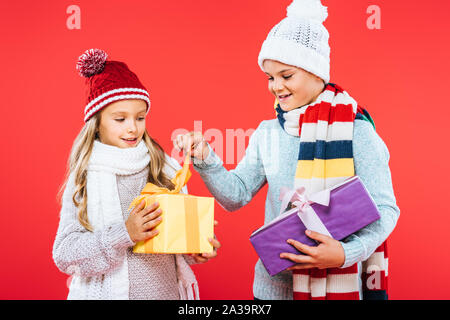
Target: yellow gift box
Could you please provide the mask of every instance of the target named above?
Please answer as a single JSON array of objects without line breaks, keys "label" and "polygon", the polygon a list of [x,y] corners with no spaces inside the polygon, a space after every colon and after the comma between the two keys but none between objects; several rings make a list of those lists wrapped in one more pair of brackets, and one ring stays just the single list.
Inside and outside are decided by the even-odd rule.
[{"label": "yellow gift box", "polygon": [[162,210],[162,222],[155,228],[160,232],[154,238],[136,243],[133,249],[133,253],[163,253],[167,254],[186,253],[213,253],[213,247],[207,239],[214,237],[214,197],[200,197],[178,193],[187,182],[191,175],[189,168],[189,156],[187,156],[184,162],[183,168],[176,173],[175,177],[171,181],[175,184],[175,189],[171,190],[148,183],[141,192],[141,195],[135,198],[131,203],[130,208],[145,200],[145,208],[155,202],[159,203]]}]

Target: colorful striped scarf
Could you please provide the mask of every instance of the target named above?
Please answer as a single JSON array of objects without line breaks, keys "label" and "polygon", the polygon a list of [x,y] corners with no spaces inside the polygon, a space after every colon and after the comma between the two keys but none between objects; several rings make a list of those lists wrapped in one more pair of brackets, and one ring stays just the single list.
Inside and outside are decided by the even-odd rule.
[{"label": "colorful striped scarf", "polygon": [[[286,112],[276,103],[277,117],[282,127],[288,134],[300,137],[300,146],[297,166],[294,183],[294,188],[305,187],[307,194],[312,194],[337,184],[355,175],[352,144],[354,120],[360,120],[369,121],[375,127],[372,119],[366,110],[360,107],[354,99],[345,91],[337,85],[329,83],[315,101],[309,105]],[[387,249],[385,241],[367,260],[362,262],[362,275],[363,297],[360,297],[358,263],[346,268],[311,269],[293,270],[293,298],[301,300],[320,299],[332,300],[387,299]]]}]

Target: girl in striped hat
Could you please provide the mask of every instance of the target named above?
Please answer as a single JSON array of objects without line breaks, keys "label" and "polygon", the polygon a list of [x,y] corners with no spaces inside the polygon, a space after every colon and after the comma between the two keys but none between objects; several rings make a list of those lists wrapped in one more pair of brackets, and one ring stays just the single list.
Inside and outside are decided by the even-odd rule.
[{"label": "girl in striped hat", "polygon": [[[107,60],[106,52],[96,49],[89,49],[80,57],[77,66],[79,73],[86,79],[87,99],[84,114],[85,125],[75,140],[70,155],[66,180],[61,189],[63,193],[59,227],[53,247],[53,259],[60,270],[73,276],[70,283],[68,299],[199,299],[197,282],[189,264],[205,262],[216,256],[216,252],[201,255],[135,254],[131,249],[137,242],[153,238],[159,233],[155,228],[162,220],[158,203],[144,209],[144,200],[128,214],[128,207],[134,198],[138,196],[147,182],[171,189],[175,186],[171,180],[180,166],[175,160],[167,155],[155,140],[151,138],[146,129],[145,120],[150,108],[149,94],[136,75],[123,62]],[[221,246],[216,239],[209,239],[215,249]],[[185,186],[181,192],[188,193]]]},{"label": "girl in striped hat", "polygon": [[295,266],[272,277],[268,274],[260,260],[256,263],[254,277],[253,292],[255,299],[387,299],[387,262],[386,239],[393,230],[399,217],[399,211],[393,191],[389,166],[389,152],[381,138],[377,135],[371,116],[348,93],[338,85],[330,83],[329,35],[323,24],[328,14],[326,9],[319,0],[294,0],[287,10],[287,17],[272,28],[262,46],[258,59],[258,64],[267,77],[269,90],[276,98],[277,119],[262,121],[251,137],[244,157],[234,170],[228,171],[223,167],[223,163],[203,138],[201,133],[194,132],[180,136],[174,141],[175,147],[190,152],[194,158],[194,168],[198,171],[209,190],[226,210],[234,211],[247,204],[264,185],[269,184],[265,208],[265,224],[269,223],[278,216],[280,209],[280,191],[282,187],[296,188],[305,187],[308,195],[333,186],[356,174],[363,182],[377,205],[381,218],[343,240],[339,241],[322,234],[307,231],[307,236],[317,241],[320,245],[313,247],[287,239],[290,244],[303,254],[281,253],[280,257],[297,262]]}]

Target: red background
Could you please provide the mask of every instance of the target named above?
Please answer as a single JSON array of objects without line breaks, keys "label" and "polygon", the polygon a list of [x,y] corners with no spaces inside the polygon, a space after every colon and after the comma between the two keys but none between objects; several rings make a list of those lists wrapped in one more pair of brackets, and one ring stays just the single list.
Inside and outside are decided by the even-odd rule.
[{"label": "red background", "polygon": [[[177,128],[193,129],[194,120],[202,120],[203,129],[216,128],[225,133],[226,129],[255,128],[261,120],[273,118],[272,98],[266,87],[266,77],[257,66],[257,56],[261,45],[271,27],[285,16],[285,9],[291,0],[165,1],[16,1],[0,2],[1,123],[1,227],[0,299],[65,299],[68,291],[66,285],[67,275],[59,272],[52,260],[51,251],[59,220],[59,208],[55,195],[61,183],[72,142],[83,125],[84,92],[83,81],[76,73],[75,64],[79,55],[88,48],[102,48],[115,60],[124,61],[136,72],[151,94],[152,108],[147,121],[149,131],[169,153],[172,147],[170,135]],[[325,24],[330,34],[331,56],[331,81],[339,84],[373,115],[378,131],[390,150],[393,182],[401,216],[395,230],[389,239],[390,299],[448,299],[450,283],[448,272],[450,268],[448,228],[450,222],[446,188],[450,177],[446,162],[448,158],[448,99],[447,95],[449,11],[450,3],[446,0],[433,0],[426,3],[411,1],[366,0],[323,1],[330,13]],[[231,214],[216,205],[217,235],[223,246],[217,258],[204,265],[194,266],[203,299],[251,299],[254,264],[257,258],[248,240],[250,233],[262,224],[266,186],[249,205]],[[381,7],[381,30],[370,30],[366,27],[367,9],[372,3]],[[74,3],[81,8],[81,30],[68,30],[66,8]],[[199,177],[196,173],[188,185],[192,194],[210,195]]]}]

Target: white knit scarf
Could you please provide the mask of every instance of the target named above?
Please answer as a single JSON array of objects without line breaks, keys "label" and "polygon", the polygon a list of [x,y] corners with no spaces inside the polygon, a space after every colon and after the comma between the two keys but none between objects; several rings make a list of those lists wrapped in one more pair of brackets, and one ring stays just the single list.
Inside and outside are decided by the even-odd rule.
[{"label": "white knit scarf", "polygon": [[[101,230],[114,223],[123,222],[124,219],[118,192],[117,175],[131,175],[139,172],[149,165],[150,158],[146,144],[143,140],[134,148],[120,148],[102,143],[95,139],[92,152],[89,161],[87,172],[87,192],[88,202],[87,206],[88,218],[94,230]],[[123,263],[107,274],[89,279],[73,278],[70,290],[73,294],[69,293],[69,297],[76,299],[116,299],[125,300],[129,299],[129,290],[128,267],[126,256],[124,256]],[[198,286],[192,271],[182,256],[176,255],[178,279],[180,290],[180,299],[192,299],[193,294],[188,289],[194,289],[198,299]],[[103,282],[101,295],[91,292],[91,284]],[[182,287],[186,290],[181,291]]]}]

